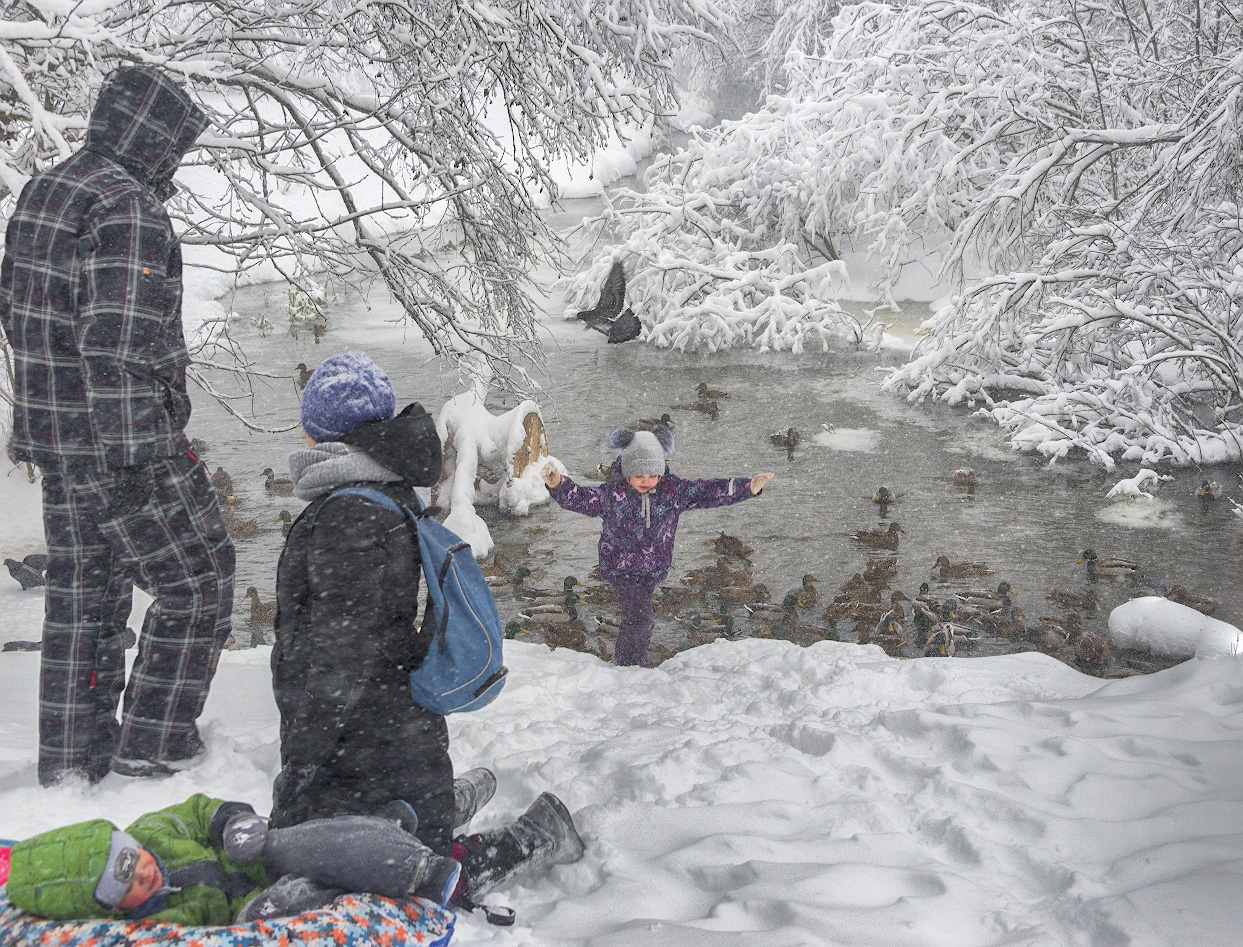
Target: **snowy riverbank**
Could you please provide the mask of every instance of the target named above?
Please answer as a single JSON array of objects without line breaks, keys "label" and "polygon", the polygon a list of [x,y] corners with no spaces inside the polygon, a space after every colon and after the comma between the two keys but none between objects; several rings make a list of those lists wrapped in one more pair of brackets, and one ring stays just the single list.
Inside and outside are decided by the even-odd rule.
[{"label": "snowy riverbank", "polygon": [[[559,945],[879,945],[1040,945],[1225,945],[1238,942],[1237,896],[1243,871],[1243,677],[1243,657],[1193,661],[1154,675],[1104,683],[1036,653],[965,661],[889,659],[877,648],[827,642],[805,649],[781,642],[751,640],[696,648],[653,670],[611,668],[586,655],[518,643],[509,645],[510,684],[492,708],[450,720],[456,766],[491,765],[499,775],[499,795],[475,823],[482,828],[518,814],[541,789],[552,788],[566,800],[589,845],[586,859],[496,894],[519,911],[518,927],[497,930],[468,915],[460,919],[454,944]],[[0,835],[21,836],[67,821],[102,815],[120,823],[200,789],[267,808],[278,763],[277,718],[268,681],[268,648],[225,654],[204,718],[209,754],[195,769],[162,782],[109,777],[96,787],[36,788],[34,759],[38,654],[0,654],[0,689],[6,696],[0,734]]]}]

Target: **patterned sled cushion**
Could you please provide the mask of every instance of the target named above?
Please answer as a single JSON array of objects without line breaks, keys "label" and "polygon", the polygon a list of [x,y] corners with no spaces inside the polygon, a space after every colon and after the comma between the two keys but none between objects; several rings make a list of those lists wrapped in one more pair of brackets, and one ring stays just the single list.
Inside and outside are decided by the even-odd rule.
[{"label": "patterned sled cushion", "polygon": [[226,927],[188,926],[152,921],[124,921],[96,920],[57,922],[37,918],[12,907],[0,888],[0,947],[193,947],[337,947],[372,947],[376,945],[410,945],[414,947],[446,947],[453,933],[455,914],[427,900],[397,901],[376,895],[343,895],[326,908],[297,916]]}]

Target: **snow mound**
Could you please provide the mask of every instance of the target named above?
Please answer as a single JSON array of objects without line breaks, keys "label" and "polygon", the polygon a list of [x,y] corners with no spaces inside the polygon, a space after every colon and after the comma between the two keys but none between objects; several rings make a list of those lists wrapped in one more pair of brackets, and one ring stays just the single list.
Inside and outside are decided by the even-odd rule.
[{"label": "snow mound", "polygon": [[1118,644],[1147,650],[1155,654],[1182,657],[1213,658],[1243,654],[1243,631],[1233,625],[1204,615],[1194,609],[1158,596],[1146,596],[1131,600],[1117,607],[1110,613],[1108,624],[1110,637]]},{"label": "snow mound", "polygon": [[494,415],[485,408],[483,389],[478,386],[449,400],[440,411],[435,425],[445,452],[441,481],[433,488],[432,501],[439,504],[448,495],[449,513],[443,524],[471,545],[475,557],[486,556],[494,544],[487,526],[474,508],[479,500],[495,501],[502,512],[525,517],[531,508],[550,499],[537,470],[547,455],[547,444],[538,404],[528,399],[501,415]]}]

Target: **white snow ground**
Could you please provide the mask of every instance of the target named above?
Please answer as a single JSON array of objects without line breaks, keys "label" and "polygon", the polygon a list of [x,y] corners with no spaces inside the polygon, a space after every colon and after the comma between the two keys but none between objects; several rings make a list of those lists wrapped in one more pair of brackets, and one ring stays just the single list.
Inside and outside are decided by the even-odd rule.
[{"label": "white snow ground", "polygon": [[[1104,683],[1037,653],[963,660],[895,660],[876,647],[826,642],[804,649],[784,642],[748,640],[693,649],[652,670],[612,668],[589,656],[521,642],[508,646],[509,684],[497,702],[480,713],[450,718],[455,766],[489,765],[500,777],[498,795],[474,824],[481,829],[516,816],[544,788],[565,799],[588,846],[584,860],[506,886],[492,898],[518,909],[518,926],[499,930],[470,915],[460,917],[456,944],[698,947],[735,944],[915,947],[1007,945],[1234,945],[1240,941],[1239,896],[1243,888],[1243,658],[1196,659],[1154,675]],[[200,790],[267,809],[278,764],[277,716],[268,681],[269,648],[224,653],[203,721],[209,752],[195,768],[161,782],[109,776],[101,784],[37,788],[35,767],[38,654],[0,654],[0,834],[18,838],[66,822],[101,816],[119,823]]]}]

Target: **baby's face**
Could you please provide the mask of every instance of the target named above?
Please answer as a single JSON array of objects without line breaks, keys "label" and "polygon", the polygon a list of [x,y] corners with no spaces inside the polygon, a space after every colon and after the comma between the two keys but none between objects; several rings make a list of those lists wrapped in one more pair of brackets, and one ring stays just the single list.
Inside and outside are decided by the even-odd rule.
[{"label": "baby's face", "polygon": [[139,906],[160,890],[163,884],[163,877],[156,859],[149,851],[144,848],[139,850],[138,862],[126,892],[117,906],[127,911]]},{"label": "baby's face", "polygon": [[643,494],[653,489],[660,479],[659,475],[640,475],[627,478],[629,483],[638,493]]}]

